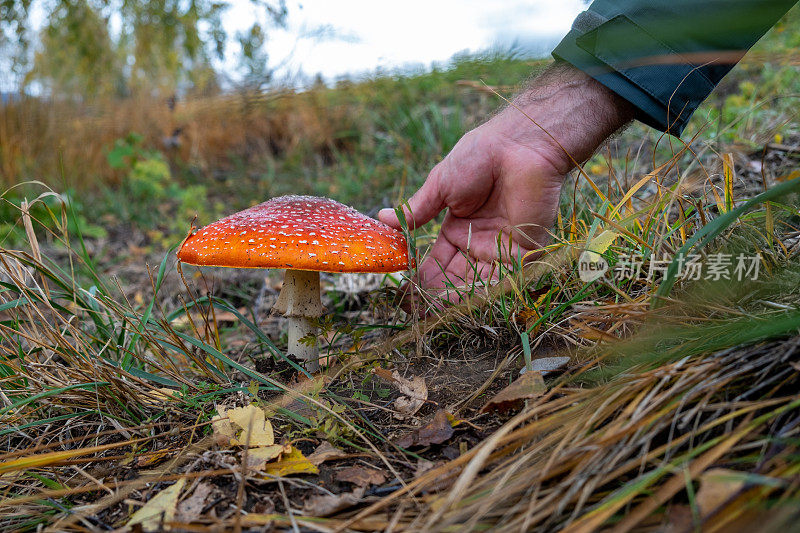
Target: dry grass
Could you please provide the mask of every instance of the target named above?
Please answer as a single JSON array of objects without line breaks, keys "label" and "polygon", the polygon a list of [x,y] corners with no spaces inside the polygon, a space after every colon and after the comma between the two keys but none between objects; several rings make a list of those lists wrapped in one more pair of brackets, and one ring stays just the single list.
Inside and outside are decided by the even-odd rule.
[{"label": "dry grass", "polygon": [[[222,171],[234,164],[261,165],[266,157],[284,156],[303,148],[312,153],[328,153],[341,148],[338,131],[355,129],[351,121],[360,114],[353,106],[330,107],[325,105],[326,89],[297,94],[289,92],[270,94],[237,94],[180,101],[171,109],[167,101],[142,98],[95,102],[88,106],[66,101],[41,100],[29,98],[9,102],[0,107],[0,184],[7,187],[31,179],[40,179],[56,187],[62,187],[61,179],[66,177],[69,186],[84,189],[98,183],[111,183],[118,178],[107,165],[106,154],[116,141],[135,131],[144,135],[146,144],[164,150],[172,159],[210,171]],[[170,148],[163,141],[177,132],[178,147]]]},{"label": "dry grass", "polygon": [[[561,383],[500,429],[491,438],[458,459],[418,478],[408,488],[365,509],[356,517],[373,516],[378,512],[397,513],[412,530],[438,531],[497,530],[508,531],[551,530],[590,531],[613,523],[615,530],[625,531],[653,523],[654,514],[700,477],[710,466],[729,465],[748,474],[749,482],[718,509],[706,510],[704,528],[741,527],[760,513],[768,513],[767,500],[794,502],[798,496],[795,437],[800,404],[796,397],[798,375],[791,364],[798,359],[798,338],[726,350],[617,379],[597,388],[580,390]],[[692,505],[681,498],[674,505]]]}]

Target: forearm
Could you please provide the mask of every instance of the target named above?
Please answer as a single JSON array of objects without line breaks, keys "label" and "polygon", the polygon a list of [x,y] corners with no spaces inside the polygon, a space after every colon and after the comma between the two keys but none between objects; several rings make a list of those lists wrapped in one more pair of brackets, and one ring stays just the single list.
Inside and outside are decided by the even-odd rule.
[{"label": "forearm", "polygon": [[541,151],[560,173],[565,174],[576,165],[588,159],[607,138],[634,118],[634,106],[592,78],[565,62],[556,61],[530,83],[497,118],[502,120],[507,137],[518,143]]}]

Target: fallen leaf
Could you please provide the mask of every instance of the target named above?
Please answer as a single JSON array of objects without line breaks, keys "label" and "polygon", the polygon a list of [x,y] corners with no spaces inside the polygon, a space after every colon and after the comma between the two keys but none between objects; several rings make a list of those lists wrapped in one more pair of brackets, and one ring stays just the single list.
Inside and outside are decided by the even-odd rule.
[{"label": "fallen leaf", "polygon": [[169,457],[173,450],[162,450],[148,455],[140,456],[136,458],[136,467],[142,468],[155,465],[159,463],[168,457]]},{"label": "fallen leaf", "polygon": [[307,457],[309,461],[316,466],[318,466],[324,462],[331,460],[347,458],[348,454],[336,448],[327,441],[323,441],[315,450],[314,452]]},{"label": "fallen leaf", "polygon": [[267,463],[277,458],[283,454],[287,454],[291,452],[292,448],[290,444],[280,445],[282,444],[275,444],[268,446],[248,449],[247,458],[247,469],[263,470]]},{"label": "fallen leaf", "polygon": [[227,416],[226,411],[223,407],[218,407],[217,411],[220,413],[212,418],[212,429],[214,438],[216,443],[222,445],[229,446],[234,438],[235,439],[236,432]]},{"label": "fallen leaf", "polygon": [[397,445],[404,448],[408,448],[416,446],[428,446],[432,444],[440,444],[446,441],[452,437],[454,430],[448,417],[448,413],[442,409],[439,409],[431,420],[425,425],[410,432],[402,437],[397,441]]},{"label": "fallen leaf", "polygon": [[701,516],[704,517],[709,515],[740,491],[745,484],[745,478],[742,472],[721,468],[714,468],[705,471],[700,477],[700,486],[696,496],[696,500]]},{"label": "fallen leaf", "polygon": [[407,419],[412,417],[419,409],[423,405],[425,401],[424,399],[416,398],[410,398],[403,396],[396,398],[394,404],[395,416],[399,419]]},{"label": "fallen leaf", "polygon": [[282,455],[278,461],[266,464],[262,470],[264,474],[277,477],[284,477],[288,475],[305,473],[314,474],[320,473],[316,465],[312,464],[296,447],[291,447],[291,451]]},{"label": "fallen leaf", "polygon": [[527,372],[510,385],[501,391],[486,403],[481,410],[481,412],[496,411],[504,412],[517,407],[522,404],[524,400],[536,398],[541,396],[548,390],[540,372]]},{"label": "fallen leaf", "polygon": [[178,401],[175,395],[178,391],[168,388],[159,388],[157,389],[149,390],[141,399],[142,403],[146,405],[155,405],[169,401]]},{"label": "fallen leaf", "polygon": [[261,446],[270,446],[274,444],[274,436],[273,429],[270,422],[266,418],[264,411],[251,404],[246,406],[227,411],[228,417],[232,423],[241,427],[243,431],[234,444],[244,445],[248,445],[252,447]]},{"label": "fallen leaf", "polygon": [[433,462],[419,457],[415,470],[415,477],[419,477],[436,466],[438,466]]},{"label": "fallen leaf", "polygon": [[[446,413],[447,419],[451,426],[454,428],[462,424],[462,423],[466,423],[470,425],[465,419],[459,418],[446,411]],[[474,424],[473,427],[475,427]]]},{"label": "fallen leaf", "polygon": [[180,503],[177,508],[176,520],[185,523],[190,523],[199,518],[207,503],[209,497],[213,491],[214,486],[209,483],[201,482],[197,486],[191,496]]},{"label": "fallen leaf", "polygon": [[352,483],[360,487],[365,487],[371,484],[376,485],[382,484],[386,479],[385,474],[378,470],[361,466],[351,466],[339,470],[336,475],[336,480],[342,482],[347,482]]},{"label": "fallen leaf", "polygon": [[388,370],[381,367],[376,367],[371,371],[376,375],[377,375],[383,379],[389,381],[394,381],[394,379],[391,371]]},{"label": "fallen leaf", "polygon": [[408,418],[414,415],[422,406],[427,401],[428,395],[428,391],[423,377],[417,376],[410,380],[402,377],[397,370],[390,372],[382,368],[375,368],[373,371],[376,375],[393,383],[402,395],[394,401],[395,416],[400,419]]},{"label": "fallen leaf", "polygon": [[162,530],[161,524],[171,521],[175,515],[178,498],[181,491],[185,483],[185,478],[181,478],[171,486],[163,490],[154,496],[140,509],[133,514],[127,524],[128,527],[138,524],[146,531],[155,531]]},{"label": "fallen leaf", "polygon": [[603,254],[610,246],[619,235],[620,234],[612,230],[604,230],[602,233],[594,237],[591,242],[587,245],[586,249],[598,255]]},{"label": "fallen leaf", "polygon": [[[533,359],[531,362],[531,371],[538,372],[543,376],[544,376],[565,366],[571,359],[565,355],[560,357],[549,357]],[[523,374],[528,371],[527,365],[520,370],[520,374]]]},{"label": "fallen leaf", "polygon": [[263,410],[251,404],[247,406],[228,410],[221,407],[217,409],[220,414],[212,419],[212,426],[217,442],[221,444],[227,444],[253,447],[270,446],[274,444],[274,435],[272,427]]},{"label": "fallen leaf", "polygon": [[304,503],[304,514],[308,516],[320,517],[329,515],[353,506],[360,502],[365,491],[364,487],[359,487],[350,493],[318,495],[310,498]]}]

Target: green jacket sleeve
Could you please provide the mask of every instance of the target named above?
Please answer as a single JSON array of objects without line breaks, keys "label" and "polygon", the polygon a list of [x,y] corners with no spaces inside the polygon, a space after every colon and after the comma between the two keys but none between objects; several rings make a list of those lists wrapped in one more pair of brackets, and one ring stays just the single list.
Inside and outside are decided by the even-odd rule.
[{"label": "green jacket sleeve", "polygon": [[637,110],[637,118],[646,124],[675,135],[680,135],[694,111],[751,46],[794,5],[796,0],[596,0],[575,21],[571,30],[552,53],[554,57],[568,62],[589,75],[634,105]]}]

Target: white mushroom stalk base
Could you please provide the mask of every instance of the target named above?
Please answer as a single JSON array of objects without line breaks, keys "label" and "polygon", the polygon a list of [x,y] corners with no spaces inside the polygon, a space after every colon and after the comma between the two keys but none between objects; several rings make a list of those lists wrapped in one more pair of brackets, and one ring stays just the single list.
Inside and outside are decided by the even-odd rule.
[{"label": "white mushroom stalk base", "polygon": [[[316,372],[320,370],[319,359],[319,350],[316,341],[317,328],[313,323],[311,319],[304,317],[288,317],[288,352],[299,360],[303,362],[303,366],[310,372]],[[308,344],[300,340],[310,336],[314,336],[314,343]]]},{"label": "white mushroom stalk base", "polygon": [[[279,298],[274,307],[276,311],[283,313],[288,318],[288,353],[300,360],[309,372],[319,372],[319,350],[316,338],[318,332],[313,320],[322,315],[324,310],[320,299],[320,281],[319,272],[313,271],[291,270],[286,269],[283,286]],[[309,336],[315,338],[313,343],[307,343]]]}]

